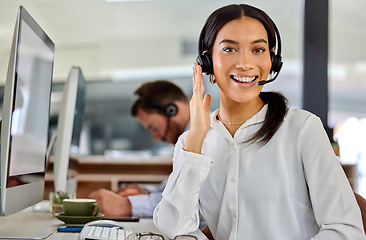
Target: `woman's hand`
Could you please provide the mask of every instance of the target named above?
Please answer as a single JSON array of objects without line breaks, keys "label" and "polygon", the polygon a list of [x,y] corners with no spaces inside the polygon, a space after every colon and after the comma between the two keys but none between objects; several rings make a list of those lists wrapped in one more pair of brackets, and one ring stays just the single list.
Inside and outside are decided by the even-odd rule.
[{"label": "woman's hand", "polygon": [[210,127],[210,117],[209,110],[211,103],[211,96],[207,93],[203,98],[203,93],[205,88],[204,85],[202,73],[202,68],[195,61],[193,69],[193,93],[192,97],[190,101],[190,127],[189,132],[187,136],[184,148],[185,150],[197,153],[201,153],[201,150],[204,138],[206,135]]}]

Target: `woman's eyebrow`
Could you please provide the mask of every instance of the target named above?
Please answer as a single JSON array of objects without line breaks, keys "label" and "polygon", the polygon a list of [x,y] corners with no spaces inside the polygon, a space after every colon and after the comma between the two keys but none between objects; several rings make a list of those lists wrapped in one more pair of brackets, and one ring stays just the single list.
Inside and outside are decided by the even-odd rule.
[{"label": "woman's eyebrow", "polygon": [[[237,41],[229,39],[225,39],[223,40],[218,44],[226,43],[235,44],[239,44]],[[260,43],[264,43],[267,44],[267,41],[264,39],[259,39],[252,41],[252,44]]]},{"label": "woman's eyebrow", "polygon": [[238,44],[238,42],[234,40],[226,39],[222,40],[219,44],[226,43],[234,44]]},{"label": "woman's eyebrow", "polygon": [[253,41],[252,44],[259,43],[263,43],[267,44],[267,41],[264,39],[260,39]]}]

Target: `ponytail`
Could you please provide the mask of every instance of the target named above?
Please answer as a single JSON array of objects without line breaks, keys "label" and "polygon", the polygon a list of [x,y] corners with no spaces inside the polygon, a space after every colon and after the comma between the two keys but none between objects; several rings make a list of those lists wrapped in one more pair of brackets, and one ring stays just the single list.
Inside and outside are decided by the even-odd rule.
[{"label": "ponytail", "polygon": [[264,102],[268,104],[268,108],[263,125],[252,137],[245,142],[256,142],[262,146],[269,142],[270,140],[277,131],[281,125],[288,110],[288,102],[285,96],[280,93],[276,92],[261,92],[259,95]]}]

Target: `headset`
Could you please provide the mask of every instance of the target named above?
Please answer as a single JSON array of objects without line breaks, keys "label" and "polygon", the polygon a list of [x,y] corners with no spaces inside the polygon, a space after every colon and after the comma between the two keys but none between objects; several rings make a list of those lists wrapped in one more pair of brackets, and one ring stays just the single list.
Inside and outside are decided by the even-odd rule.
[{"label": "headset", "polygon": [[172,102],[169,103],[165,105],[160,104],[153,101],[143,96],[139,95],[139,99],[144,102],[149,106],[163,111],[166,116],[168,117],[167,121],[167,125],[163,136],[161,140],[165,142],[169,131],[171,117],[175,116],[178,112],[178,108],[177,105]]},{"label": "headset", "polygon": [[[281,69],[283,64],[281,54],[281,40],[279,31],[277,27],[273,21],[271,20],[272,24],[273,24],[277,40],[277,53],[272,52],[270,53],[272,65],[270,71],[271,74],[276,73],[275,77],[272,78],[268,80],[262,80],[258,82],[258,85],[263,85],[270,82],[274,81],[277,77]],[[196,58],[196,62],[202,67],[202,72],[207,74],[206,75],[214,74],[213,73],[213,68],[212,57],[210,53],[206,50],[202,50],[202,43],[204,36],[204,31],[201,31],[201,33],[199,37],[198,47],[199,53],[200,55]]]},{"label": "headset", "polygon": [[155,102],[140,95],[139,98],[141,100],[147,104],[149,106],[163,111],[166,116],[171,117],[175,116],[178,112],[178,108],[177,105],[172,102],[169,103],[165,105],[160,104]]}]

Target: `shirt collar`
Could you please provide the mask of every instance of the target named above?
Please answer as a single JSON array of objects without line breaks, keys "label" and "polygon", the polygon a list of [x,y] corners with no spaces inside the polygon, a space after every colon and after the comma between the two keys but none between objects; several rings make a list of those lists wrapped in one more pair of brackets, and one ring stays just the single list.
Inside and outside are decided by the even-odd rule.
[{"label": "shirt collar", "polygon": [[[252,116],[252,117],[242,124],[238,130],[242,129],[252,125],[261,123],[264,121],[268,108],[268,104],[265,104],[261,109],[261,110]],[[220,122],[217,118],[218,112],[219,114],[219,109],[217,109],[210,115],[211,119],[211,127],[215,129],[221,133],[225,136],[232,138],[230,134],[222,122]]]}]

